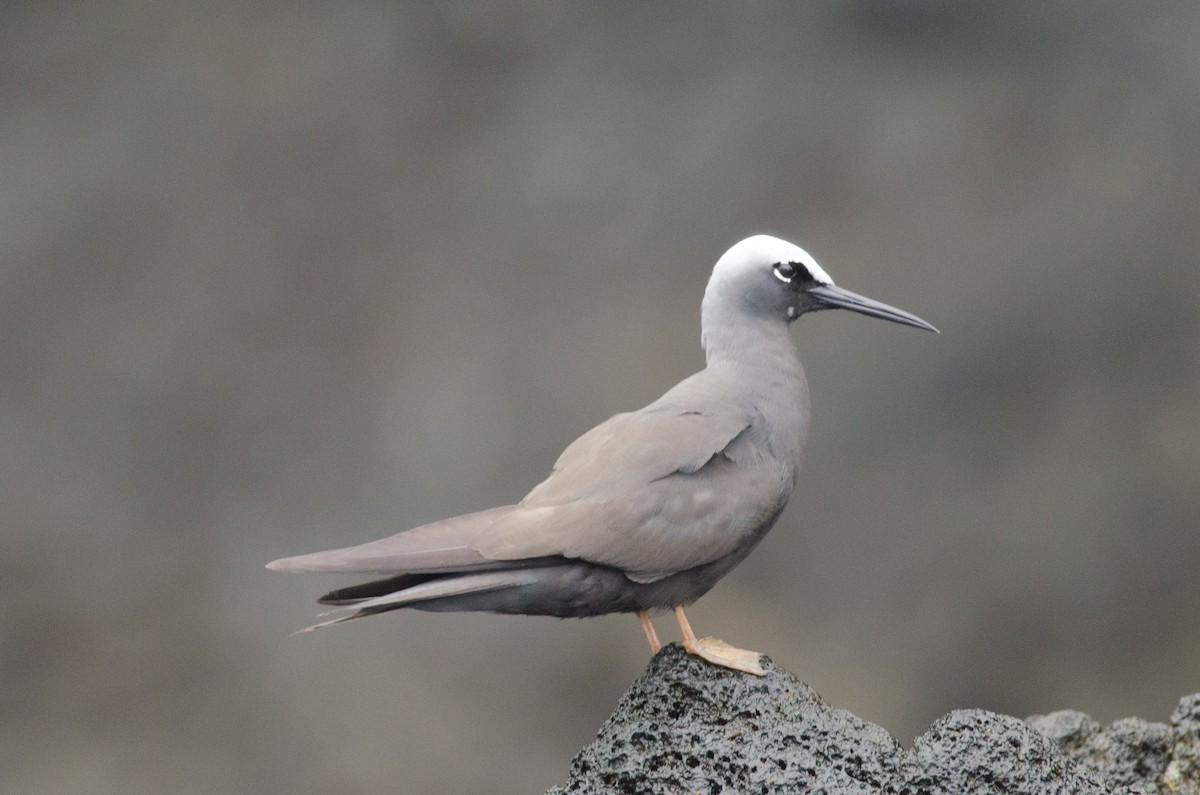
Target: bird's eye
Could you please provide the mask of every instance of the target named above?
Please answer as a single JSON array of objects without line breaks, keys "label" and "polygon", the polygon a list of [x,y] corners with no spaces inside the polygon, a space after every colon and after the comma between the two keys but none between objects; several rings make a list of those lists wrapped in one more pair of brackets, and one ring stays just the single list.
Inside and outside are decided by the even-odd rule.
[{"label": "bird's eye", "polygon": [[787,262],[782,263],[777,263],[774,267],[774,275],[784,283],[790,283],[797,274],[797,268],[793,263]]}]

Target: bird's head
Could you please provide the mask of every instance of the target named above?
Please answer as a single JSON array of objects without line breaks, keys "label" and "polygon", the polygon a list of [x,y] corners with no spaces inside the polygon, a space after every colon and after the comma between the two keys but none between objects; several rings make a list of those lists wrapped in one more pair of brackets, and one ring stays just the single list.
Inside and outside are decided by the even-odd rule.
[{"label": "bird's head", "polygon": [[936,332],[936,328],[914,315],[838,287],[812,256],[798,246],[768,235],[757,235],[742,240],[727,251],[716,264],[706,291],[704,301],[706,310],[729,309],[744,315],[778,319],[790,322],[807,312],[829,309],[844,309]]}]

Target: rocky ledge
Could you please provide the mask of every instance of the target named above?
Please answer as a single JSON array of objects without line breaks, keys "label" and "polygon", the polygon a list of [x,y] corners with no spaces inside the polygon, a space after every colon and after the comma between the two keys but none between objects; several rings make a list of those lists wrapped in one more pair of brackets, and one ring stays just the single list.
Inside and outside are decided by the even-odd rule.
[{"label": "rocky ledge", "polygon": [[765,677],[754,677],[708,665],[672,645],[663,649],[626,693],[596,739],[572,760],[569,783],[550,791],[551,795],[594,793],[886,793],[921,795],[1092,793],[1169,793],[1173,795],[1200,795],[1200,693],[1183,698],[1167,724],[1125,718],[1105,728],[1080,712],[1064,711],[1022,720],[981,710],[956,710],[942,718],[905,750],[884,729],[825,703],[812,688],[764,658]]}]

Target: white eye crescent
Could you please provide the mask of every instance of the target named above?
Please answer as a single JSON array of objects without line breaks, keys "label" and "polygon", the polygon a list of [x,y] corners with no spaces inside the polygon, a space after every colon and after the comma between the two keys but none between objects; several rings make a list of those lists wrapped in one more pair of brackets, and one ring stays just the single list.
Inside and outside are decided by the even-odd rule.
[{"label": "white eye crescent", "polygon": [[797,268],[793,263],[787,262],[775,264],[773,271],[774,275],[781,281],[785,283],[790,283],[797,274]]}]

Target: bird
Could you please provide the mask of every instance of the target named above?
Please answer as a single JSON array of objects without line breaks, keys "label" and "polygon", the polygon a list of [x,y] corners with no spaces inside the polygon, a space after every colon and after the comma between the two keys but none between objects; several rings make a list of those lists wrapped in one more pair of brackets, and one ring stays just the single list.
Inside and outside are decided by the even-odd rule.
[{"label": "bird", "polygon": [[838,287],[810,254],[792,243],[761,233],[737,242],[715,263],[701,303],[701,342],[707,365],[640,410],[616,414],[573,441],[554,463],[551,473],[519,502],[437,521],[358,545],[278,559],[266,565],[269,570],[374,575],[375,579],[329,592],[319,599],[335,617],[301,631],[305,632],[401,608],[438,612],[483,611],[492,613],[583,617],[614,613],[635,613],[654,654],[662,647],[648,613],[671,609],[679,625],[684,650],[718,666],[762,676],[760,655],[711,637],[697,638],[683,611],[747,556],[772,527],[792,495],[809,429],[809,387],[788,327],[801,316],[821,310],[842,309],[938,333],[920,317]]}]

